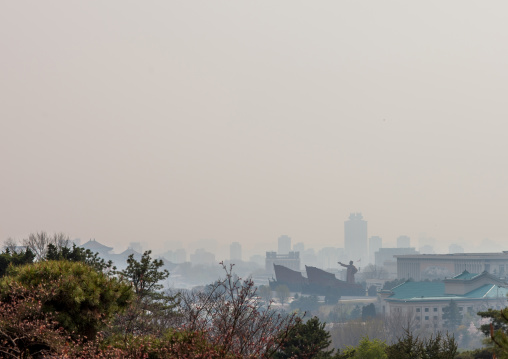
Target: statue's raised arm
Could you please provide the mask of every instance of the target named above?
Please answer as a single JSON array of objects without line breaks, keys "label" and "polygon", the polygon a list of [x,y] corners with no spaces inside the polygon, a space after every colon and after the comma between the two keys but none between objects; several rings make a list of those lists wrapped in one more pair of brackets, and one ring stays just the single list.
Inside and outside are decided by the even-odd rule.
[{"label": "statue's raised arm", "polygon": [[351,284],[355,283],[354,276],[358,271],[356,267],[354,265],[352,260],[351,262],[350,260],[349,265],[343,264],[342,262],[338,262],[340,265],[347,268],[347,280],[346,278],[347,283],[351,283]]}]

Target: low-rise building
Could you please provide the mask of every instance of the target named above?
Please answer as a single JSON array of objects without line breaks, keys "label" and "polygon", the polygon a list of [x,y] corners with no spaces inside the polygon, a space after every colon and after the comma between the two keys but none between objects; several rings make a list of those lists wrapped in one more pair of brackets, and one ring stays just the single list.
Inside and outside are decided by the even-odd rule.
[{"label": "low-rise building", "polygon": [[390,290],[383,290],[378,293],[381,299],[382,312],[384,315],[401,314],[412,317],[420,328],[438,328],[444,326],[443,309],[451,304],[452,300],[456,303],[460,311],[472,314],[492,308],[497,309],[506,308],[508,289],[505,283],[498,278],[486,272],[475,274],[466,271],[452,278],[439,281],[418,282],[409,280],[402,284]]},{"label": "low-rise building", "polygon": [[266,252],[265,264],[265,268],[266,272],[274,272],[274,264],[281,265],[291,269],[295,271],[300,271],[300,253],[298,252],[291,251],[287,254],[279,254],[276,252]]}]

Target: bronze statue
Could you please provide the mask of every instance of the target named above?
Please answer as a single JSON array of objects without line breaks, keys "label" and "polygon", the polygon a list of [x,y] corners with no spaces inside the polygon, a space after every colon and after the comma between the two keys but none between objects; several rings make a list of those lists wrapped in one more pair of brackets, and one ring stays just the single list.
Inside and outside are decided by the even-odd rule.
[{"label": "bronze statue", "polygon": [[354,276],[358,271],[356,267],[354,265],[352,260],[351,262],[350,260],[349,265],[343,264],[342,262],[338,262],[340,265],[347,268],[347,277],[346,282],[349,283],[354,284],[355,282]]}]

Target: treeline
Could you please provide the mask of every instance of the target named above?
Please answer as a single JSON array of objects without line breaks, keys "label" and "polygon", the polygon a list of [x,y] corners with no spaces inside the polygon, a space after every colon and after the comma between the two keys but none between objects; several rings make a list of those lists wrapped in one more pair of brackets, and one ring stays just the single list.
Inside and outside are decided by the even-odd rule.
[{"label": "treeline", "polygon": [[[407,329],[388,345],[386,341],[369,338],[368,333],[354,332],[353,327],[366,328],[368,320],[375,320],[370,307],[361,312],[362,318],[326,331],[325,324],[316,317],[309,318],[301,311],[286,312],[273,309],[270,301],[261,297],[251,279],[242,279],[233,274],[233,266],[223,265],[223,278],[199,290],[172,292],[163,289],[162,283],[169,277],[169,272],[163,269],[162,261],[151,258],[151,251],[146,251],[138,262],[132,255],[127,259],[126,268],[119,270],[90,251],[69,244],[68,238],[61,234],[49,235],[42,232],[30,235],[22,249],[9,240],[0,255],[0,357],[11,358],[267,358],[317,358],[321,359],[374,358],[491,358],[495,351],[498,358],[508,357],[508,341],[505,334],[508,321],[501,311],[490,311],[484,315],[495,320],[483,329],[491,339],[491,348],[474,352],[458,353],[455,337],[437,333],[429,337],[420,337]],[[362,339],[354,345],[337,350],[332,348],[332,335],[346,336],[354,333]],[[315,305],[315,298],[299,298],[293,306],[307,307],[311,312]]]}]

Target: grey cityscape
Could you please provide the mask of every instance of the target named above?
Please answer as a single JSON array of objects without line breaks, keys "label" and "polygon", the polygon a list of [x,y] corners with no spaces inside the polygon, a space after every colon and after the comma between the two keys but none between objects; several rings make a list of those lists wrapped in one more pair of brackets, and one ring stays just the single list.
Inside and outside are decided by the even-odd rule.
[{"label": "grey cityscape", "polygon": [[348,359],[481,359],[508,358],[508,40],[508,2],[436,1],[269,1],[244,2],[175,0],[86,2],[25,0],[0,4],[0,358],[136,359],[197,358]]}]

